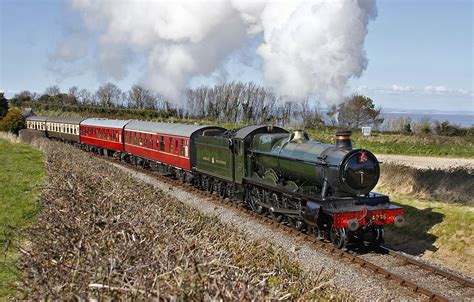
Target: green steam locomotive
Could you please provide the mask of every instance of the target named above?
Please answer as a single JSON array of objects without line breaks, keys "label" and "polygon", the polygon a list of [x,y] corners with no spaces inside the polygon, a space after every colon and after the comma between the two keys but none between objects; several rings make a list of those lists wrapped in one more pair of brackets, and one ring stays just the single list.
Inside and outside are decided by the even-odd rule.
[{"label": "green steam locomotive", "polygon": [[371,192],[378,182],[380,171],[379,162],[370,151],[352,148],[351,131],[340,131],[336,133],[336,144],[332,145],[311,141],[306,133],[302,131],[289,132],[279,127],[271,126],[251,126],[233,131],[225,131],[216,136],[198,136],[195,141],[197,153],[193,182],[202,189],[217,193],[223,197],[228,197],[262,215],[270,215],[275,221],[287,223],[300,230],[304,229],[317,235],[329,238],[336,247],[340,248],[351,242],[360,242],[374,247],[383,243],[383,226],[387,224],[403,225],[403,208],[391,204],[388,196]]}]

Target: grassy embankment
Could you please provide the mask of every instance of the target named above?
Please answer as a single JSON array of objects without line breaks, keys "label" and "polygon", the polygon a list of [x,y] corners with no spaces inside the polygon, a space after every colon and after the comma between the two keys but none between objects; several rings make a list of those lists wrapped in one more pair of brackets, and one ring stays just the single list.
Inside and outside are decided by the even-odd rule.
[{"label": "grassy embankment", "polygon": [[[423,135],[408,135],[384,133],[375,133],[369,137],[364,137],[358,132],[354,132],[353,137],[353,143],[354,147],[367,149],[377,154],[393,154],[423,156],[432,156],[455,157],[474,158],[474,137],[452,137],[433,135],[429,134]],[[127,119],[143,119],[148,120],[147,116],[142,116],[135,114],[131,114],[124,110],[124,114],[119,116],[105,113],[79,112],[72,112],[64,108],[63,110],[49,111],[38,111],[37,114],[44,115],[100,117]],[[329,128],[320,130],[308,130],[311,139],[327,143],[334,143],[335,137],[334,138],[335,130]],[[153,120],[189,123],[199,122],[205,124],[219,125],[228,128],[232,128],[241,127],[241,125],[218,123],[213,121],[199,120],[180,120],[173,118],[167,120],[159,119],[150,119]]]},{"label": "grassy embankment", "polygon": [[461,271],[472,276],[474,269],[474,263],[470,260],[474,258],[474,249],[471,244],[474,240],[474,171],[459,168],[447,170],[428,169],[423,170],[392,164],[384,164],[381,177],[375,191],[390,195],[391,200],[404,208],[408,224],[402,228],[388,227],[386,234],[387,243],[393,247],[415,255],[420,255],[455,270]]},{"label": "grassy embankment", "polygon": [[449,268],[474,277],[474,264],[472,260],[474,257],[474,248],[472,244],[474,241],[474,207],[465,205],[455,204],[448,204],[443,202],[427,199],[420,199],[408,196],[392,196],[390,199],[404,208],[406,217],[408,224],[402,228],[388,227],[386,231],[386,240],[388,245],[414,255],[422,255],[422,258],[431,260]]},{"label": "grassy embankment", "polygon": [[[14,234],[32,222],[39,208],[37,201],[44,174],[43,156],[41,152],[27,145],[19,143],[13,143],[6,139],[0,137],[0,237],[0,242],[2,250],[0,261],[0,299],[12,293],[7,286],[15,281],[17,277],[13,262],[17,257],[16,250],[10,246],[18,238]],[[6,254],[2,253],[6,248]]]}]

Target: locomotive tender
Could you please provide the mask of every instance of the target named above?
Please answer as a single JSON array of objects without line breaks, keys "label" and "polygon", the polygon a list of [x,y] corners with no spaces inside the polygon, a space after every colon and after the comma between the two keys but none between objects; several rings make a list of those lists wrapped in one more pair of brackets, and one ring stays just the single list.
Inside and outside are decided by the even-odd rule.
[{"label": "locomotive tender", "polygon": [[379,162],[370,151],[352,148],[350,131],[340,131],[336,133],[336,144],[332,145],[311,141],[305,132],[299,130],[290,133],[284,129],[274,126],[249,126],[234,130],[227,130],[221,127],[167,123],[89,118],[84,119],[61,117],[33,117],[27,118],[27,127],[44,133],[47,137],[74,144],[84,150],[110,156],[172,176],[249,208],[261,215],[268,215],[276,221],[289,224],[297,229],[330,239],[336,247],[341,248],[350,242],[376,246],[383,242],[383,226],[387,224],[403,225],[403,208],[391,204],[388,196],[371,192],[377,183],[380,173]]}]

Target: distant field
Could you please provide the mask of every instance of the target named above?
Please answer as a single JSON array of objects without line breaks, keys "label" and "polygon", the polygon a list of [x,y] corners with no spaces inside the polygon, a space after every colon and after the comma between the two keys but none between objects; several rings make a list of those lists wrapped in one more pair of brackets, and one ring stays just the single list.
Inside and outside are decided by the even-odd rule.
[{"label": "distant field", "polygon": [[[440,156],[455,157],[474,158],[474,137],[452,137],[433,135],[408,135],[379,133],[375,133],[371,136],[367,137],[362,136],[361,133],[354,133],[352,138],[354,147],[367,149],[376,154],[393,154],[423,156]],[[335,143],[334,130],[309,130],[310,137],[314,140],[330,143]]]},{"label": "distant field", "polygon": [[[0,234],[0,240],[2,251],[11,243],[15,241],[15,232],[29,224],[34,218],[39,208],[36,202],[42,182],[44,174],[43,156],[41,152],[28,145],[17,143],[12,143],[5,139],[0,138]],[[14,249],[8,248],[5,259],[1,254],[0,267],[0,300],[11,292],[4,286],[14,281],[16,277],[12,262],[16,257],[16,253]]]},{"label": "distant field", "polygon": [[[374,153],[383,154],[416,155],[414,156],[434,156],[453,157],[474,158],[474,137],[452,137],[433,135],[408,135],[381,133],[375,133],[369,137],[364,137],[358,132],[353,133],[353,143],[354,147],[368,149]],[[81,112],[59,111],[38,111],[37,113],[43,115],[84,116],[94,116],[125,119],[148,119],[147,116],[128,115],[118,116],[111,116],[108,114]],[[334,143],[335,139],[335,130],[331,129],[325,129],[323,130],[306,130],[310,135],[311,139],[327,143]],[[158,119],[161,121],[165,121],[191,123],[197,122],[205,124],[219,125],[228,128],[243,127],[241,125],[217,123],[212,121],[198,120],[180,120],[172,118],[170,119]]]}]

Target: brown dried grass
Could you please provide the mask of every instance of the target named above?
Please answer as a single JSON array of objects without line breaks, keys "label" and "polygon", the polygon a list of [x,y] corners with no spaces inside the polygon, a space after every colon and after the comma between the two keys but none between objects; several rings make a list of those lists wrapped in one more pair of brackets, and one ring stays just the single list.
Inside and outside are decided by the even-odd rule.
[{"label": "brown dried grass", "polygon": [[474,170],[466,168],[458,167],[447,169],[418,169],[402,165],[387,163],[382,165],[380,180],[375,190],[379,190],[389,194],[394,194],[409,195],[424,198],[430,198],[449,203],[458,203],[470,205],[474,205]]},{"label": "brown dried grass", "polygon": [[257,242],[221,223],[217,218],[204,215],[152,186],[139,182],[107,163],[69,146],[40,139],[34,143],[46,153],[47,184],[42,193],[42,210],[34,226],[27,229],[23,235],[27,243],[19,247],[22,256],[17,264],[21,277],[17,287],[17,299],[41,299],[62,300],[95,298],[100,299],[140,300],[153,298],[187,300],[316,299],[342,299],[342,295],[331,285],[330,277],[322,274],[311,275],[305,272],[282,251],[262,242]]}]

